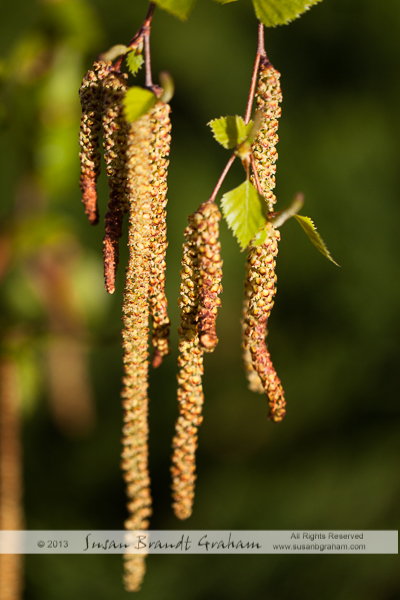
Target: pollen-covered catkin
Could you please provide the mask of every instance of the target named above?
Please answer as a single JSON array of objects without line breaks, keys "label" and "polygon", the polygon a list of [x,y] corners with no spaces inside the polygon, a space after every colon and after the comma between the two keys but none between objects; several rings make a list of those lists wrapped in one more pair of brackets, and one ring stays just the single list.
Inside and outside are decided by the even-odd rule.
[{"label": "pollen-covered catkin", "polygon": [[[124,525],[128,530],[140,530],[148,528],[151,509],[150,481],[148,469],[148,364],[149,304],[151,241],[151,217],[152,197],[149,183],[151,176],[150,156],[152,132],[151,117],[147,114],[131,124],[127,144],[127,165],[129,201],[129,256],[123,302],[123,359],[124,371],[122,397],[124,415],[122,465],[127,488],[129,518]],[[125,560],[125,586],[128,591],[139,590],[145,570],[144,556],[134,556],[126,555]]]},{"label": "pollen-covered catkin", "polygon": [[219,342],[216,334],[216,320],[218,308],[221,304],[219,295],[222,291],[222,262],[220,252],[221,246],[219,240],[219,223],[221,215],[215,203],[208,200],[200,206],[193,217],[197,235],[196,241],[198,256],[198,294],[199,298],[198,317],[198,331],[200,346],[207,352],[212,352]]},{"label": "pollen-covered catkin", "polygon": [[79,92],[82,109],[79,138],[80,152],[80,186],[82,193],[82,199],[89,221],[92,225],[97,224],[99,219],[96,184],[100,171],[100,165],[101,157],[99,147],[99,133],[101,128],[102,114],[102,83],[111,66],[110,62],[99,61],[94,63],[93,67],[84,76]]},{"label": "pollen-covered catkin", "polygon": [[250,350],[246,341],[245,333],[248,326],[246,322],[250,299],[252,292],[252,287],[248,279],[249,269],[249,264],[247,260],[246,264],[245,295],[243,305],[243,316],[241,321],[242,329],[242,344],[243,354],[242,354],[245,372],[248,382],[248,386],[251,391],[261,394],[265,393],[263,384],[258,374],[254,368]]},{"label": "pollen-covered catkin", "polygon": [[115,279],[119,254],[118,244],[122,233],[122,226],[123,218],[128,210],[126,156],[128,131],[128,127],[123,114],[123,98],[127,89],[126,74],[114,71],[110,71],[103,84],[103,117],[102,115],[104,157],[110,191],[109,196],[108,210],[105,216],[105,234],[103,242],[103,251],[105,286],[108,293],[113,293],[115,289]]},{"label": "pollen-covered catkin", "polygon": [[202,419],[202,407],[204,399],[202,387],[203,361],[203,350],[200,346],[197,328],[199,299],[198,294],[198,254],[196,246],[196,231],[194,225],[194,215],[188,218],[189,224],[184,231],[185,239],[183,250],[179,304],[181,309],[181,320],[178,364],[179,368],[178,381],[178,394],[179,416],[176,423],[176,429],[173,441],[173,453],[171,470],[172,476],[173,508],[177,518],[186,519],[191,515],[193,506],[195,482],[195,455],[198,437],[197,431]]},{"label": "pollen-covered catkin", "polygon": [[150,280],[150,311],[152,319],[152,343],[154,350],[152,363],[153,367],[157,367],[161,364],[163,357],[169,353],[169,338],[170,322],[167,312],[167,300],[165,292],[165,274],[166,264],[165,260],[167,245],[166,224],[167,184],[167,173],[169,162],[168,158],[169,154],[171,137],[170,133],[171,125],[169,116],[170,108],[168,104],[159,101],[150,112],[152,131],[152,137],[150,153],[151,171],[151,192],[152,198],[151,221],[151,230],[152,250]]},{"label": "pollen-covered catkin", "polygon": [[283,389],[272,363],[265,339],[267,334],[267,322],[274,303],[274,298],[276,291],[275,258],[278,251],[278,242],[280,238],[280,232],[268,224],[268,236],[264,243],[258,246],[251,247],[247,260],[247,280],[250,291],[248,302],[247,314],[245,320],[244,343],[245,349],[249,349],[253,367],[262,382],[269,401],[269,419],[275,422],[281,421],[285,414],[285,401]]},{"label": "pollen-covered catkin", "polygon": [[[278,120],[281,114],[281,109],[279,104],[282,100],[282,96],[280,84],[280,73],[269,63],[267,59],[264,59],[260,67],[259,78],[256,94],[256,109],[261,115],[261,127],[252,145],[252,149],[262,193],[267,203],[269,212],[273,212],[273,206],[276,201],[276,197],[272,191],[275,187],[276,162],[278,155],[275,147],[279,140],[277,130],[279,125]],[[255,184],[254,174],[251,179],[253,184]]]}]

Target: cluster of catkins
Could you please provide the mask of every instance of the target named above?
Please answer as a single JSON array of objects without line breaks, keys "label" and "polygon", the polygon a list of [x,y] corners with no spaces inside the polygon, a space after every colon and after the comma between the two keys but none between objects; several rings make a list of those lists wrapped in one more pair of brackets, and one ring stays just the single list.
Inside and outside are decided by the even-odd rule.
[{"label": "cluster of catkins", "polygon": [[[269,418],[275,422],[281,421],[285,414],[285,401],[283,389],[272,363],[266,343],[267,324],[276,291],[275,258],[277,254],[280,234],[269,221],[266,226],[266,239],[260,246],[250,245],[246,265],[245,296],[243,314],[243,353],[245,368],[249,383],[249,388],[253,391],[267,394],[269,402]],[[253,184],[257,184],[268,205],[268,212],[272,213],[276,198],[274,194],[277,153],[275,146],[279,140],[277,133],[278,122],[281,112],[279,104],[282,100],[279,74],[265,58],[261,62],[256,97],[257,110],[261,115],[261,127],[251,147],[255,161],[256,173],[252,175]]]},{"label": "cluster of catkins", "polygon": [[[104,259],[105,287],[109,293],[115,292],[115,278],[118,261],[118,244],[121,234],[124,215],[129,212],[129,234],[128,239],[129,255],[123,301],[123,355],[124,371],[122,397],[124,413],[122,467],[127,487],[129,517],[124,526],[132,531],[148,528],[151,510],[150,479],[148,469],[148,337],[150,316],[152,321],[153,366],[158,367],[169,352],[169,323],[165,290],[166,214],[167,173],[170,138],[169,105],[159,100],[147,114],[130,124],[124,119],[123,100],[127,88],[126,75],[115,69],[111,62],[99,61],[85,75],[80,91],[82,114],[80,133],[81,187],[85,209],[91,223],[98,223],[96,183],[100,168],[99,133],[102,128],[104,156],[110,192],[108,210],[105,216]],[[128,591],[138,590],[145,571],[144,556],[125,556],[125,584]]]},{"label": "cluster of catkins", "polygon": [[[82,114],[80,133],[81,186],[83,206],[91,224],[99,221],[96,184],[100,169],[99,135],[102,129],[104,157],[110,191],[108,209],[105,216],[104,257],[105,287],[109,293],[114,293],[119,244],[124,215],[129,212],[129,256],[123,302],[123,355],[124,371],[122,397],[124,412],[122,467],[127,487],[129,517],[125,524],[127,529],[139,530],[148,528],[151,511],[150,482],[148,468],[148,341],[150,316],[152,320],[153,367],[158,367],[169,351],[169,323],[165,290],[166,214],[167,173],[170,138],[169,105],[160,100],[144,116],[129,124],[124,117],[123,100],[127,89],[126,76],[109,62],[98,61],[84,77],[80,91]],[[173,509],[179,518],[184,519],[192,514],[196,474],[195,459],[204,398],[202,388],[203,354],[214,350],[218,342],[215,326],[221,291],[222,269],[219,236],[220,212],[212,199],[202,204],[189,218],[184,237],[180,292],[181,322],[179,332],[178,417],[173,441],[172,474]],[[266,226],[265,239],[261,245],[250,244],[247,260],[243,325],[244,362],[251,390],[267,393],[271,420],[279,422],[285,414],[285,401],[281,383],[274,369],[266,343],[267,324],[276,291],[275,259],[280,235],[269,220]],[[261,114],[261,127],[251,147],[256,167],[251,179],[267,201],[269,214],[273,212],[277,133],[281,96],[278,72],[263,58],[261,65],[256,97],[257,109]],[[130,592],[139,589],[145,570],[144,556],[126,556],[125,561],[125,586]]]}]

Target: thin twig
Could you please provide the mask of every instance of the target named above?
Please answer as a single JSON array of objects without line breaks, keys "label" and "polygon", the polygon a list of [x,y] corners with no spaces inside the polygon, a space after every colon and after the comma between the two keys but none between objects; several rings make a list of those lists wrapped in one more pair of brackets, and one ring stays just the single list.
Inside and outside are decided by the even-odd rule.
[{"label": "thin twig", "polygon": [[258,30],[258,39],[256,56],[253,71],[251,83],[245,116],[245,122],[246,126],[250,121],[252,108],[257,80],[258,71],[261,57],[265,57],[266,59],[266,54],[264,44],[264,25],[259,21]]},{"label": "thin twig", "polygon": [[[259,21],[258,31],[257,51],[253,71],[245,117],[245,124],[247,125],[250,120],[252,107],[254,99],[256,85],[258,72],[261,58],[267,59],[267,57],[264,46],[264,25]],[[237,155],[234,153],[229,160],[217,183],[215,188],[210,198],[210,201],[214,201],[223,182]],[[253,155],[251,153],[251,163],[252,169],[255,175],[255,179],[258,191],[262,194],[260,184],[255,167]],[[247,180],[249,177],[249,162],[245,165]]]},{"label": "thin twig", "polygon": [[149,89],[153,88],[152,74],[151,67],[150,39],[151,27],[147,26],[143,35],[144,39],[145,61],[145,87]]},{"label": "thin twig", "polygon": [[210,198],[210,201],[214,201],[223,182],[228,172],[236,157],[236,156],[235,152],[230,158],[220,177]]},{"label": "thin twig", "polygon": [[144,21],[142,25],[138,31],[131,40],[128,45],[128,47],[134,47],[137,40],[145,35],[145,31],[147,28],[147,30],[151,28],[151,24],[154,12],[156,6],[154,2],[153,1],[150,5],[148,12]]},{"label": "thin twig", "polygon": [[[146,88],[153,90],[155,87],[152,82],[150,48],[150,39],[151,25],[154,12],[156,6],[153,1],[150,5],[148,12],[144,21],[139,30],[135,34],[126,47],[134,48],[144,42],[145,52],[146,85]],[[123,60],[124,60],[125,56],[121,56],[114,65],[115,70],[119,71]]]}]

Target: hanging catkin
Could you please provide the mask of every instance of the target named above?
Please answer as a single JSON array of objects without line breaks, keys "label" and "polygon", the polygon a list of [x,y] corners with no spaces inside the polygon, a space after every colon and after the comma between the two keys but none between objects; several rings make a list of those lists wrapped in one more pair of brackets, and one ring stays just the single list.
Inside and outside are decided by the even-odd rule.
[{"label": "hanging catkin", "polygon": [[218,342],[215,327],[218,307],[222,304],[218,295],[222,292],[222,262],[220,253],[219,230],[219,223],[221,215],[215,203],[208,201],[201,205],[195,215],[195,221],[197,236],[199,287],[198,332],[201,346],[207,352],[213,352]]},{"label": "hanging catkin", "polygon": [[169,353],[169,338],[170,322],[167,312],[167,299],[165,293],[165,272],[166,266],[165,257],[168,244],[166,234],[167,174],[169,159],[168,161],[171,137],[170,133],[171,125],[169,116],[170,106],[162,101],[156,103],[150,113],[152,129],[152,137],[150,153],[151,168],[152,172],[151,181],[152,206],[151,211],[151,226],[152,250],[150,280],[150,309],[152,320],[152,343],[154,350],[152,363],[153,367],[157,367],[161,364],[163,357]]},{"label": "hanging catkin", "polygon": [[[276,167],[275,163],[278,157],[278,154],[275,147],[279,140],[277,132],[278,126],[278,119],[282,113],[279,104],[282,100],[282,96],[280,84],[280,73],[270,65],[267,59],[264,59],[260,66],[259,79],[256,94],[256,109],[261,115],[261,126],[252,146],[253,155],[256,163],[257,173],[263,195],[267,203],[269,212],[273,212],[273,206],[276,201],[276,198],[272,191],[275,186],[275,177]],[[251,181],[255,184],[254,175]]]},{"label": "hanging catkin", "polygon": [[202,387],[203,363],[203,351],[213,351],[218,341],[215,331],[215,322],[217,310],[220,303],[218,295],[221,291],[222,265],[218,235],[220,213],[213,202],[208,201],[202,204],[196,212],[188,218],[189,224],[185,231],[185,242],[183,246],[183,253],[179,304],[181,308],[181,319],[179,351],[178,398],[179,412],[173,444],[172,471],[173,507],[176,516],[182,519],[188,518],[192,513],[196,475],[195,470],[195,456],[198,438],[198,428],[202,421],[202,407],[204,399]]},{"label": "hanging catkin", "polygon": [[110,62],[99,61],[94,63],[93,67],[85,74],[79,92],[82,109],[79,138],[80,149],[80,186],[82,193],[82,199],[89,222],[93,225],[98,223],[99,215],[98,211],[96,183],[100,172],[100,165],[101,157],[99,147],[99,133],[101,128],[103,95],[102,88],[102,83],[111,66]]},{"label": "hanging catkin", "polygon": [[127,89],[126,74],[111,70],[103,83],[103,117],[102,115],[104,157],[108,182],[110,188],[108,210],[105,216],[105,234],[103,242],[103,251],[105,286],[108,293],[115,293],[115,279],[118,262],[119,251],[118,246],[122,231],[123,218],[129,207],[127,191],[126,153],[127,149],[128,127],[123,114],[123,98]]},{"label": "hanging catkin", "polygon": [[249,263],[247,259],[246,264],[245,293],[243,305],[243,316],[241,321],[242,329],[242,338],[243,360],[245,372],[248,382],[248,386],[251,391],[262,394],[265,393],[263,384],[253,365],[251,354],[245,335],[248,326],[246,320],[248,313],[249,304],[252,293],[252,287],[249,281]]},{"label": "hanging catkin", "polygon": [[276,291],[275,258],[278,251],[278,242],[280,238],[280,232],[269,225],[267,227],[268,235],[263,244],[250,248],[247,260],[247,285],[249,290],[247,314],[245,318],[244,345],[250,351],[253,367],[260,379],[269,400],[269,418],[275,422],[281,421],[285,414],[285,401],[283,389],[272,363],[265,339],[267,334],[267,322],[274,303],[274,298]]},{"label": "hanging catkin", "polygon": [[181,309],[181,320],[178,364],[179,368],[178,379],[178,396],[179,415],[176,425],[175,435],[173,441],[172,474],[173,508],[177,518],[186,519],[191,515],[194,497],[195,476],[195,453],[197,446],[197,429],[202,420],[201,412],[204,398],[202,387],[203,361],[203,350],[200,346],[197,330],[198,302],[198,290],[196,232],[193,226],[194,215],[188,218],[189,224],[185,229],[184,237],[179,304]]},{"label": "hanging catkin", "polygon": [[[23,530],[25,526],[23,506],[23,466],[22,443],[21,393],[18,369],[15,359],[6,356],[1,353],[0,358],[0,508],[0,530]],[[24,556],[16,553],[5,554],[0,555],[0,600],[18,600],[23,597],[24,579]]]},{"label": "hanging catkin", "polygon": [[[152,126],[150,115],[146,114],[130,126],[127,147],[127,164],[129,200],[129,261],[126,273],[126,281],[123,300],[123,355],[124,371],[122,397],[124,414],[122,466],[127,487],[129,517],[124,526],[130,530],[140,530],[148,528],[148,519],[151,514],[150,480],[148,470],[148,351],[150,268],[151,246],[151,220],[152,198],[149,182],[151,177],[150,157],[152,133]],[[139,590],[145,570],[144,556],[127,556],[125,558],[125,586],[128,591]]]}]

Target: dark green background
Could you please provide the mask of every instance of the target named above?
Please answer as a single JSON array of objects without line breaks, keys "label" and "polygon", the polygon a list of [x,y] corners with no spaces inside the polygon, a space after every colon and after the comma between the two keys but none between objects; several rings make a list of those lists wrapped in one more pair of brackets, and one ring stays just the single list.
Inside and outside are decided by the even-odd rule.
[{"label": "dark green background", "polygon": [[[277,265],[278,293],[269,325],[269,349],[287,395],[287,416],[279,426],[267,422],[267,400],[248,391],[241,367],[240,322],[245,257],[224,223],[220,229],[224,270],[222,305],[218,319],[219,347],[205,359],[205,407],[198,454],[198,476],[194,514],[186,523],[177,522],[170,507],[169,456],[176,412],[176,375],[179,273],[183,232],[188,214],[209,197],[229,155],[213,139],[206,122],[226,114],[244,114],[256,46],[257,25],[250,0],[220,6],[208,0],[200,0],[186,24],[159,10],[155,13],[152,40],[153,72],[169,69],[177,88],[172,103],[172,143],[169,188],[167,291],[172,322],[173,353],[150,378],[150,463],[154,504],[153,529],[285,529],[399,529],[400,480],[399,475],[399,192],[400,3],[396,0],[325,0],[290,25],[266,31],[266,51],[281,75],[283,99],[277,169],[277,209],[285,207],[297,191],[305,192],[304,213],[313,219],[340,268],[327,261],[312,246],[294,219],[283,226]],[[44,212],[60,217],[82,246],[82,257],[89,257],[100,280],[103,225],[91,229],[84,216],[78,185],[79,83],[97,54],[118,43],[127,43],[140,25],[148,8],[147,0],[62,0],[58,2],[21,0],[3,6],[0,28],[1,71],[1,213],[4,226],[23,218],[14,206],[21,180],[34,173],[46,198]],[[97,425],[84,439],[69,439],[54,426],[47,407],[45,374],[28,394],[32,406],[24,414],[26,526],[30,529],[121,529],[125,516],[124,489],[119,468],[121,414],[119,396],[121,372],[120,317],[126,250],[122,254],[116,294],[105,305],[100,285],[90,290],[99,312],[89,317],[91,377],[96,399]],[[253,597],[262,600],[397,600],[400,596],[397,556],[349,555],[181,556],[150,556],[140,600],[239,599]],[[115,599],[128,597],[121,584],[121,556],[30,556],[26,558],[26,598],[30,600]],[[31,327],[32,347],[40,365],[40,346],[34,329],[44,317],[14,290],[19,257],[17,248],[14,269],[4,281],[2,327]],[[47,72],[33,79],[23,69],[34,53],[32,39],[58,57],[60,67],[51,66],[52,90]],[[243,181],[243,168],[235,164],[221,191],[227,191]],[[107,189],[103,176],[100,183],[101,213],[106,211]],[[60,161],[47,162],[56,147],[62,148]],[[44,115],[53,110],[60,113],[50,126]]]}]

